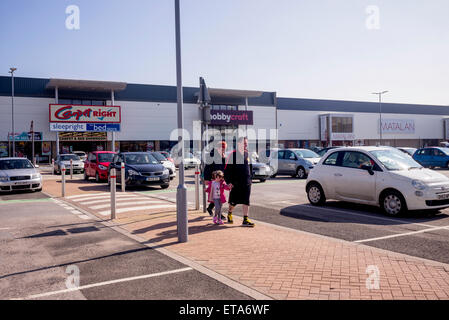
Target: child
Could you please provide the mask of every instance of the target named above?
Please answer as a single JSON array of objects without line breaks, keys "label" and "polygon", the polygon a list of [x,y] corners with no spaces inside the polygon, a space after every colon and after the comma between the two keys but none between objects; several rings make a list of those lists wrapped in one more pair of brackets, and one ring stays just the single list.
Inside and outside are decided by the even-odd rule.
[{"label": "child", "polygon": [[229,186],[228,186],[224,180],[224,173],[221,171],[216,171],[212,173],[212,181],[210,181],[206,192],[208,192],[208,202],[215,204],[215,210],[213,220],[214,224],[224,225],[221,216],[222,203],[223,204],[227,202],[224,192],[224,190],[230,190]]}]

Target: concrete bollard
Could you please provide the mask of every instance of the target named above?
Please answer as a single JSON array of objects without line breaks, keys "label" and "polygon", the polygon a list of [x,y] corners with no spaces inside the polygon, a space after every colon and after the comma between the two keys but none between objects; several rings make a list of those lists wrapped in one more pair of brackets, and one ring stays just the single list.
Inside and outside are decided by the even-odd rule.
[{"label": "concrete bollard", "polygon": [[73,180],[73,161],[71,158],[70,163],[70,172],[71,180]]},{"label": "concrete bollard", "polygon": [[121,191],[124,192],[126,191],[126,183],[125,172],[126,174],[125,169],[125,165],[122,161],[121,166]]},{"label": "concrete bollard", "polygon": [[200,188],[199,184],[200,178],[200,170],[198,165],[196,166],[195,177],[195,210],[199,210],[200,208]]},{"label": "concrete bollard", "polygon": [[62,165],[61,167],[61,171],[62,185],[61,183],[62,187],[62,198],[66,197],[65,196],[65,179],[66,169],[64,165]]},{"label": "concrete bollard", "polygon": [[114,168],[110,170],[110,183],[111,191],[110,189],[111,194],[111,198],[110,196],[111,202],[111,220],[117,219],[116,218],[116,173],[116,169]]}]

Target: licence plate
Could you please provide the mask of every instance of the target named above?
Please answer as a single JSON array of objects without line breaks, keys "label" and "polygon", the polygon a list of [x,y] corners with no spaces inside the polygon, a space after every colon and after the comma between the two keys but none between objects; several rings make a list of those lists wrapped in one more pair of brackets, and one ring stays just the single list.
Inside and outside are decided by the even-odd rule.
[{"label": "licence plate", "polygon": [[449,193],[445,193],[447,194],[439,194],[438,196],[438,200],[440,200],[449,199]]},{"label": "licence plate", "polygon": [[158,177],[151,177],[147,178],[147,181],[158,181],[161,179]]},{"label": "licence plate", "polygon": [[15,182],[14,185],[28,185],[31,183],[27,182],[23,181],[25,182]]}]

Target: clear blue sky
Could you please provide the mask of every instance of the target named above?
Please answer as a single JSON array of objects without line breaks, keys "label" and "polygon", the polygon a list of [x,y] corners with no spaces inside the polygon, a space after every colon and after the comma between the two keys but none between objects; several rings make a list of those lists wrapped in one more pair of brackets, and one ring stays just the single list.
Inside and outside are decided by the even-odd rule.
[{"label": "clear blue sky", "polygon": [[[212,87],[277,91],[279,96],[327,99],[376,101],[373,91],[389,90],[383,101],[405,103],[421,103],[449,105],[448,83],[449,75],[449,1],[443,0],[181,0],[183,79],[184,86],[198,86],[199,75],[205,77],[207,84]],[[9,66],[18,67],[17,76],[70,78],[119,81],[138,83],[175,85],[174,0],[0,0],[0,75],[8,75]],[[80,7],[80,30],[69,30],[65,28],[66,7],[73,4]],[[365,10],[371,4],[379,7],[380,29],[372,31],[366,27],[367,14]]]}]

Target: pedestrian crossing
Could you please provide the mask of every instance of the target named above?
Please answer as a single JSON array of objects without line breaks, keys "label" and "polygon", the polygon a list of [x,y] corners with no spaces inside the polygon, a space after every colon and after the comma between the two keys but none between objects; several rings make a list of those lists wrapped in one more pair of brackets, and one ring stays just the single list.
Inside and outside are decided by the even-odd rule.
[{"label": "pedestrian crossing", "polygon": [[[140,212],[143,211],[150,214],[155,212],[168,211],[172,211],[176,210],[176,204],[162,199],[154,198],[134,193],[116,193],[116,213]],[[111,204],[110,193],[96,193],[94,194],[87,194],[71,196],[67,197],[67,199],[87,208],[103,216],[107,216],[111,215]]]}]

